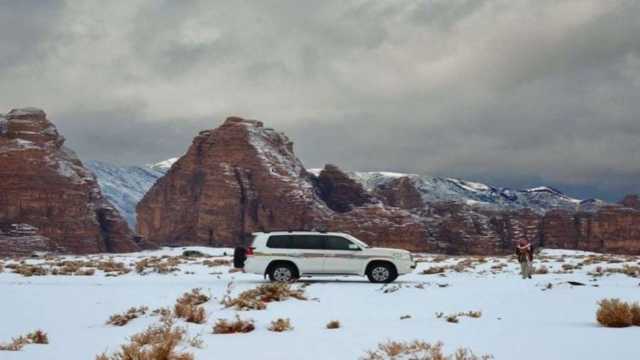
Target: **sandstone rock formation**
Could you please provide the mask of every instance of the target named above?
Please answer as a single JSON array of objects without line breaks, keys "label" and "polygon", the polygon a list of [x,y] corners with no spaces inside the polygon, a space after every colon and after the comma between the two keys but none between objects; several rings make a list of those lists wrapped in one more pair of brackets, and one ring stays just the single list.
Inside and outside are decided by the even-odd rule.
[{"label": "sandstone rock formation", "polygon": [[232,117],[217,129],[204,131],[195,138],[190,148],[152,188],[138,205],[138,232],[151,242],[160,245],[190,245],[232,246],[245,243],[250,232],[294,229],[342,231],[350,233],[373,245],[401,247],[411,250],[441,252],[456,254],[496,254],[511,253],[515,242],[525,239],[539,246],[623,253],[640,253],[640,211],[621,206],[595,207],[596,211],[580,211],[556,210],[541,214],[528,209],[498,211],[467,204],[448,202],[426,202],[418,189],[414,177],[401,176],[368,190],[334,165],[328,165],[316,175],[309,174],[294,154],[292,142],[284,135],[264,126],[261,122]]},{"label": "sandstone rock formation", "polygon": [[103,197],[94,177],[71,150],[63,146],[65,140],[41,109],[28,108],[13,110],[0,118],[0,254],[10,254],[27,253],[34,250],[57,250],[75,253],[118,252],[138,250],[139,246],[134,241],[134,236],[118,213]]},{"label": "sandstone rock formation", "polygon": [[629,194],[620,202],[623,206],[638,210],[640,210],[640,196],[637,194]]},{"label": "sandstone rock formation", "polygon": [[349,212],[352,208],[375,203],[373,198],[362,186],[343,172],[335,165],[327,164],[320,173],[317,179],[317,185],[320,197],[327,205],[331,209],[337,212],[342,213]]},{"label": "sandstone rock formation", "polygon": [[[410,247],[419,247],[424,235],[420,219],[400,209],[388,208],[372,199],[364,190],[334,167],[329,167],[317,178],[307,172],[293,152],[293,144],[285,135],[264,127],[262,122],[231,117],[219,128],[201,132],[194,140],[186,154],[175,163],[165,176],[155,184],[138,205],[138,231],[148,241],[158,244],[191,244],[232,246],[243,243],[251,232],[296,229],[325,229],[349,231],[375,244],[392,244],[404,241]],[[401,232],[404,239],[398,239]]]}]

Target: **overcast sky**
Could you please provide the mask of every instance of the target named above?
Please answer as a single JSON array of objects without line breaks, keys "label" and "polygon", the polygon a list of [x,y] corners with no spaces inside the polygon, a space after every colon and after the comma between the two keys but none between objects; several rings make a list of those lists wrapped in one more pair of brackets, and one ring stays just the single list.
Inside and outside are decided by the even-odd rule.
[{"label": "overcast sky", "polygon": [[0,0],[0,113],[16,107],[35,106],[44,109],[84,160],[95,159],[127,164],[147,163],[182,154],[197,131],[218,126],[229,114],[258,119],[286,133],[295,141],[297,154],[309,168],[332,162],[350,170],[388,170],[461,177],[505,186],[520,187],[549,184],[576,196],[618,200],[625,193],[640,191],[640,0],[547,1],[543,0],[338,1],[157,1],[153,0],[85,1]]}]

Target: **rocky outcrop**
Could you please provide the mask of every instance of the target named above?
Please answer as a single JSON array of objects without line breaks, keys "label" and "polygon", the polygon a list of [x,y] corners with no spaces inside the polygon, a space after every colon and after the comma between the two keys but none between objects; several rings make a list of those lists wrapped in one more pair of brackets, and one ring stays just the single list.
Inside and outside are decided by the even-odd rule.
[{"label": "rocky outcrop", "polygon": [[196,244],[218,246],[231,246],[244,243],[251,232],[296,229],[326,229],[347,231],[375,244],[393,244],[399,241],[398,234],[403,233],[407,246],[418,247],[424,238],[424,231],[419,218],[401,209],[389,208],[375,201],[337,168],[329,166],[318,178],[307,172],[293,152],[293,143],[284,135],[264,126],[259,121],[230,117],[219,128],[201,132],[195,139],[185,155],[176,162],[163,178],[159,179],[137,206],[138,219],[138,231],[148,241],[158,244]]},{"label": "rocky outcrop", "polygon": [[620,202],[623,206],[638,210],[640,210],[640,196],[637,194],[631,194],[626,196],[625,197],[621,202]]},{"label": "rocky outcrop", "polygon": [[427,205],[423,202],[421,193],[418,191],[412,178],[408,176],[404,176],[394,179],[387,183],[383,183],[373,189],[373,193],[383,201],[386,205],[397,207],[408,210],[415,210],[424,208]]},{"label": "rocky outcrop", "polygon": [[[640,211],[621,206],[594,206],[592,211],[569,211],[563,202],[560,210],[549,211],[544,214],[530,209],[498,210],[476,205],[472,200],[467,203],[444,201],[428,202],[430,188],[419,177],[394,174],[392,181],[370,179],[374,185],[367,188],[334,165],[328,165],[315,176],[306,171],[302,164],[294,155],[292,142],[283,134],[264,127],[261,122],[232,117],[217,129],[204,131],[197,136],[188,150],[152,188],[138,205],[138,231],[150,242],[160,245],[191,245],[232,246],[245,243],[251,232],[294,229],[342,231],[350,233],[373,245],[400,247],[416,251],[429,251],[456,254],[495,254],[512,253],[515,242],[522,239],[547,247],[626,253],[640,253]],[[479,189],[480,185],[472,183],[460,183],[465,187]],[[531,190],[535,196],[547,196],[542,190]]]},{"label": "rocky outcrop", "polygon": [[348,176],[335,165],[327,164],[320,173],[317,179],[317,184],[319,191],[320,198],[325,202],[330,209],[340,213],[344,213],[352,210],[353,208],[375,203],[373,197],[365,191],[362,185]]},{"label": "rocky outcrop", "polygon": [[581,212],[573,214],[565,211],[553,211],[546,214],[543,219],[541,243],[546,247],[614,253],[640,254],[640,211],[617,206],[607,206],[594,213]]},{"label": "rocky outcrop", "polygon": [[[0,118],[0,253],[24,253],[30,250],[58,250],[75,253],[91,253],[109,251],[118,252],[138,250],[139,246],[134,241],[134,236],[116,210],[104,199],[93,174],[88,171],[74,153],[63,145],[65,140],[46,116],[43,110],[29,108],[14,110]],[[27,233],[15,230],[29,228]]]}]

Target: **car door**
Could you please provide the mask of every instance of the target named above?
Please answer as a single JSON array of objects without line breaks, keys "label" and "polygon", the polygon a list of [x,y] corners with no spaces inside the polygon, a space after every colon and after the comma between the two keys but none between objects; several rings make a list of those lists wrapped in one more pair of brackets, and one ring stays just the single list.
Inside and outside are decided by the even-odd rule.
[{"label": "car door", "polygon": [[362,251],[358,245],[345,237],[333,235],[327,235],[325,238],[325,251],[326,255],[324,265],[324,273],[347,274],[358,274],[363,266],[364,259],[359,255]]},{"label": "car door", "polygon": [[323,236],[315,235],[296,235],[292,235],[291,250],[291,255],[295,257],[302,274],[318,274],[323,272],[325,258],[324,241]]}]

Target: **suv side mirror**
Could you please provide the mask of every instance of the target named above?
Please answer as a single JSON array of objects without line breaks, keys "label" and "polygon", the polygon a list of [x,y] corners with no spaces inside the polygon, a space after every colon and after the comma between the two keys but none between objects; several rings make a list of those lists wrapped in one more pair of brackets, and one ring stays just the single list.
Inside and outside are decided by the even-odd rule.
[{"label": "suv side mirror", "polygon": [[348,245],[350,251],[351,250],[359,251],[361,250],[360,247],[355,244],[352,243]]}]

